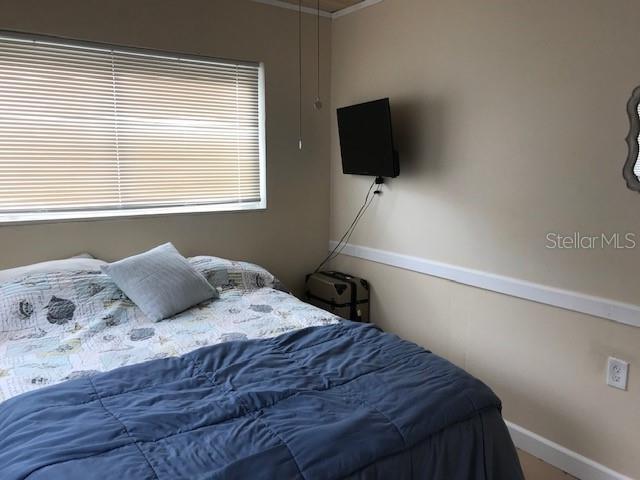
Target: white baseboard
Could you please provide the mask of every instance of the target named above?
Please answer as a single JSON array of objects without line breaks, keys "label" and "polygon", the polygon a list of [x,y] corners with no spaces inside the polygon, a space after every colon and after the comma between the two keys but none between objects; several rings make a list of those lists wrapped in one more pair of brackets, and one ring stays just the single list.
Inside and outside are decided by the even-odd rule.
[{"label": "white baseboard", "polygon": [[[363,246],[347,244],[342,253],[350,256],[437,277],[463,284],[577,312],[603,318],[632,326],[640,327],[640,305],[630,304],[606,298],[593,296],[573,291],[561,289],[505,276],[448,264],[431,260]],[[329,241],[329,251],[336,246],[336,241]]]},{"label": "white baseboard", "polygon": [[506,421],[510,434],[516,447],[581,480],[632,480],[631,477],[626,476],[590,459],[509,421]]}]

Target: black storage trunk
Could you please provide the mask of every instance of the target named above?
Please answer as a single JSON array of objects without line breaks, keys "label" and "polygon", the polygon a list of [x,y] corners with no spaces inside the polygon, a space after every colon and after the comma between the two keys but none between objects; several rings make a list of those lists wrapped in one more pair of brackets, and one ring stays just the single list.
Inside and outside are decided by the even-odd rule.
[{"label": "black storage trunk", "polygon": [[369,322],[369,283],[365,280],[348,274],[332,271],[323,271],[306,275],[306,298],[309,303],[348,320],[363,322]]}]

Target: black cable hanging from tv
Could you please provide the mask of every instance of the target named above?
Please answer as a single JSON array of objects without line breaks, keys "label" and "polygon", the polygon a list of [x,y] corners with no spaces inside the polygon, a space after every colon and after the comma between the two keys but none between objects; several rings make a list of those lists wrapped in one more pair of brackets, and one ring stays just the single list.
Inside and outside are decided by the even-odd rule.
[{"label": "black cable hanging from tv", "polygon": [[[326,264],[336,258],[344,249],[348,243],[358,224],[366,212],[376,196],[382,194],[381,187],[383,180],[381,177],[376,177],[369,187],[363,203],[352,222],[334,248],[316,268],[313,273],[316,273]],[[374,185],[376,188],[371,196]]]}]

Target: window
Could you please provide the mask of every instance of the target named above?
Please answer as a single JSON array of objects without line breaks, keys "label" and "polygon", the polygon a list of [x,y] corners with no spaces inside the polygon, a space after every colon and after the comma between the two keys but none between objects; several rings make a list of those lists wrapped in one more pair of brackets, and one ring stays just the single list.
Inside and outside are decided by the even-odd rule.
[{"label": "window", "polygon": [[15,221],[265,208],[265,160],[262,69],[259,64],[225,61],[55,40],[1,35],[0,40],[0,221]]},{"label": "window", "polygon": [[640,149],[640,86],[634,89],[627,105],[627,111],[630,123],[630,129],[627,137],[628,151],[628,156],[624,167],[623,174],[629,188],[636,191],[640,191],[640,159],[639,155]]}]

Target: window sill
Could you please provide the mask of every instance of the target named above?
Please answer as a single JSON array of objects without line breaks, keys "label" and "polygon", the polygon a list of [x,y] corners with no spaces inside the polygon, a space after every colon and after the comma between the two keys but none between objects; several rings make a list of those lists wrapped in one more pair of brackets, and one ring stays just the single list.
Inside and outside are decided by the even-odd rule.
[{"label": "window sill", "polygon": [[176,214],[193,214],[219,212],[253,211],[266,209],[266,200],[256,202],[225,204],[191,205],[132,209],[116,209],[110,210],[43,212],[15,213],[0,213],[0,226],[18,224],[28,224],[73,221],[84,221],[161,216]]}]

